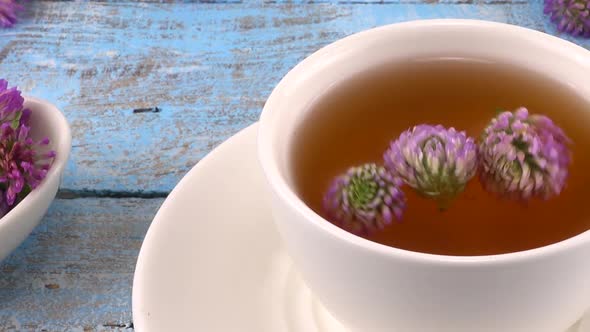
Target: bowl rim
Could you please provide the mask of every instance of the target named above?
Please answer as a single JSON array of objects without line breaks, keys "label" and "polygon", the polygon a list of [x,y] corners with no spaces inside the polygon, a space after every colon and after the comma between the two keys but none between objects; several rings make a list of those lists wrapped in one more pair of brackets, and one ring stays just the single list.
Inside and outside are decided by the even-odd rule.
[{"label": "bowl rim", "polygon": [[[53,104],[46,100],[26,95],[23,95],[25,105],[32,103],[36,104],[37,108],[31,108],[32,112],[37,112],[39,108],[44,112],[50,112],[49,116],[53,119],[52,124],[56,126],[55,131],[59,133],[59,140],[54,145],[50,142],[56,154],[56,156],[46,176],[41,182],[38,187],[31,191],[28,195],[6,214],[0,218],[0,228],[8,224],[19,220],[25,214],[28,207],[36,201],[40,197],[47,194],[47,191],[51,189],[48,185],[49,179],[56,177],[61,177],[67,163],[71,150],[71,141],[72,139],[70,127],[64,114]],[[61,178],[58,182],[58,187],[61,180]]]},{"label": "bowl rim", "polygon": [[359,32],[340,39],[318,50],[299,63],[284,76],[271,93],[262,111],[258,135],[258,159],[271,191],[302,219],[318,232],[333,239],[353,246],[357,249],[368,251],[378,255],[409,261],[427,264],[474,265],[505,264],[536,260],[563,253],[581,246],[590,241],[590,231],[586,231],[570,238],[544,246],[521,251],[492,255],[470,256],[459,256],[435,254],[412,251],[388,246],[354,235],[334,225],[323,218],[304,203],[286,181],[283,173],[279,168],[275,152],[272,145],[274,137],[272,128],[279,103],[283,93],[291,84],[301,80],[300,76],[313,77],[307,71],[312,69],[321,58],[333,49],[350,47],[359,39],[391,31],[419,27],[430,27],[493,28],[508,36],[516,35],[542,44],[563,49],[559,52],[570,58],[583,59],[590,58],[590,52],[582,47],[570,42],[542,32],[510,24],[472,19],[430,19],[411,21],[386,25]]}]

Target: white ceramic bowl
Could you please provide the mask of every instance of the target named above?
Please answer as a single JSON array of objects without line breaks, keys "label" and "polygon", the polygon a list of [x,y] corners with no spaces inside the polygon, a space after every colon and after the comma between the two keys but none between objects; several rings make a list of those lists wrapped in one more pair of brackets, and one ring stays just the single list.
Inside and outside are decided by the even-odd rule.
[{"label": "white ceramic bowl", "polygon": [[71,147],[71,135],[69,126],[63,114],[53,105],[48,102],[35,98],[25,97],[25,107],[32,110],[31,123],[31,134],[34,139],[41,139],[47,136],[50,140],[50,149],[56,151],[57,155],[51,168],[43,182],[8,213],[0,219],[0,261],[10,254],[30,233],[40,222],[57,192],[66,163],[68,159]]},{"label": "white ceramic bowl", "polygon": [[318,51],[298,65],[280,82],[267,101],[261,117],[259,135],[259,158],[272,192],[271,205],[276,223],[288,250],[309,286],[332,314],[353,331],[436,331],[561,332],[575,322],[590,305],[590,232],[544,247],[516,253],[488,256],[461,257],[423,254],[389,247],[352,235],[324,220],[301,201],[292,188],[289,148],[296,134],[295,129],[307,115],[310,104],[331,86],[381,64],[410,57],[444,56],[495,59],[542,72],[570,86],[590,101],[590,52],[569,42],[535,31],[505,24],[467,20],[432,20],[410,22],[382,27],[350,36]]}]

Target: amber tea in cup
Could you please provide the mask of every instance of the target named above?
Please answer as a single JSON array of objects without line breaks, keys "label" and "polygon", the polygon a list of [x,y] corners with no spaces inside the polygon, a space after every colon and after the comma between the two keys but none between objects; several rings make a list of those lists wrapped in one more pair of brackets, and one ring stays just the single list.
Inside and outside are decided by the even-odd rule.
[{"label": "amber tea in cup", "polygon": [[295,188],[302,200],[317,213],[330,220],[322,208],[322,198],[331,180],[352,165],[369,162],[382,163],[383,154],[391,141],[408,128],[425,123],[457,128],[478,140],[486,124],[501,110],[513,110],[524,105],[531,112],[548,116],[565,131],[573,143],[571,147],[572,161],[566,186],[559,196],[547,200],[533,199],[526,202],[501,199],[485,191],[476,176],[467,184],[465,191],[454,200],[449,208],[442,211],[433,200],[421,196],[407,186],[403,188],[407,198],[407,208],[401,221],[395,221],[380,231],[364,236],[370,240],[393,247],[419,252],[445,255],[468,256],[501,254],[536,248],[564,240],[590,229],[590,204],[586,203],[590,179],[590,155],[584,151],[590,144],[590,121],[589,102],[566,85],[542,74],[509,64],[479,59],[434,57],[411,59],[386,65],[361,74],[334,86],[314,102],[310,114],[298,128],[290,155]]}]

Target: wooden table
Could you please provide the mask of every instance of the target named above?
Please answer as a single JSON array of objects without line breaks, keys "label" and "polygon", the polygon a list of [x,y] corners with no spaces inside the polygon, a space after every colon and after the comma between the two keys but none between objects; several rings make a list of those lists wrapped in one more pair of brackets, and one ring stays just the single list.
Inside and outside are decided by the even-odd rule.
[{"label": "wooden table", "polygon": [[[556,31],[543,14],[542,0],[419,0],[315,2],[311,4],[295,1],[242,2],[229,0],[180,3],[121,2],[107,3],[79,2],[27,2],[19,23],[14,29],[0,30],[0,76],[21,87],[25,93],[52,101],[65,112],[73,130],[73,149],[60,192],[40,226],[0,267],[0,331],[120,331],[132,329],[131,296],[134,267],[143,238],[154,215],[166,196],[184,174],[209,151],[236,132],[254,122],[272,88],[291,67],[318,48],[349,34],[379,25],[415,19],[438,18],[477,18],[516,24],[551,33]],[[564,37],[587,48],[589,41]]]}]

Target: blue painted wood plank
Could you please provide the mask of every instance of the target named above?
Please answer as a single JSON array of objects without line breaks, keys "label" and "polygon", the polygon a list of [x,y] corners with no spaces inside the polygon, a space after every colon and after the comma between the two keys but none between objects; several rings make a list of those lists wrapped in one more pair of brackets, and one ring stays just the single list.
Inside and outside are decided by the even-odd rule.
[{"label": "blue painted wood plank", "polygon": [[156,211],[163,199],[75,199],[55,201],[43,221],[32,234],[0,267],[0,331],[122,331],[131,325],[131,290],[134,267],[143,238]]},{"label": "blue painted wood plank", "polygon": [[[544,31],[555,32],[543,15],[541,1],[498,2],[489,0],[464,4],[460,1],[441,1],[437,4],[395,1],[384,4],[344,4],[324,3],[303,5],[296,3],[265,4],[261,3],[225,4],[175,3],[171,4],[68,2],[31,2],[24,18],[15,29],[0,32],[0,75],[20,85],[26,93],[51,100],[64,110],[73,127],[74,143],[72,158],[65,175],[64,188],[121,191],[138,190],[168,192],[186,171],[215,146],[240,129],[255,121],[271,89],[291,67],[318,48],[347,35],[380,25],[416,19],[441,18],[473,18],[512,23]],[[160,113],[132,113],[133,108],[160,107]],[[586,48],[589,41],[574,40]]]}]

